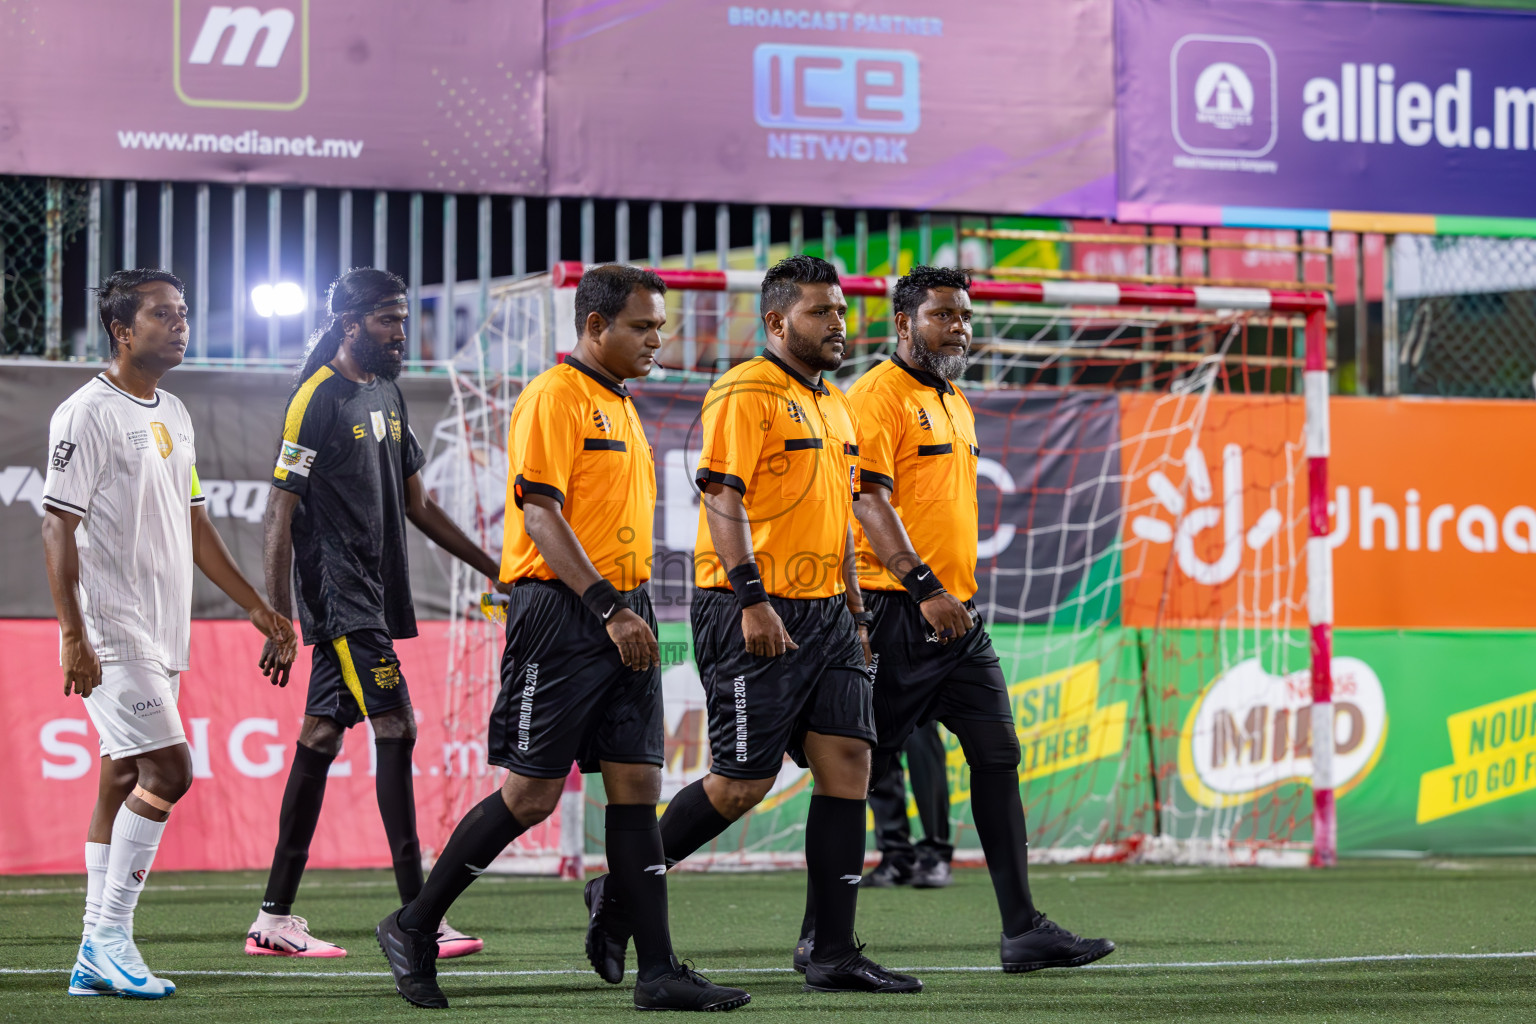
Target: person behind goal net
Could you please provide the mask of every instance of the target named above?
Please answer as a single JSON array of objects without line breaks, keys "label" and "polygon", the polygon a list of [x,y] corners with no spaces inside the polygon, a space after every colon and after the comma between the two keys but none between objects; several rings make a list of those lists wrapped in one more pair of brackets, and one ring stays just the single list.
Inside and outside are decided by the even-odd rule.
[{"label": "person behind goal net", "polygon": [[43,536],[49,582],[60,625],[64,694],[78,693],[99,736],[102,755],[98,796],[85,847],[87,874],[84,932],[68,987],[69,995],[158,999],[176,992],[176,986],[147,969],[133,939],[134,914],[171,811],[192,785],[192,758],[178,710],[180,673],[189,667],[193,565],[246,612],[254,626],[269,638],[260,663],[265,672],[286,672],[297,651],[292,625],[263,599],[236,566],[209,517],[196,470],[195,431],[184,404],[157,385],[183,359],[190,331],[182,283],[166,271],[140,269],[114,272],[97,289],[98,312],[111,346],[108,367],[59,405],[50,423],[50,462],[45,482]]},{"label": "person behind goal net", "polygon": [[666,868],[656,814],[665,744],[659,645],[648,591],[656,496],[655,469],[649,443],[624,381],[650,373],[665,319],[665,284],[652,271],[612,264],[586,270],[574,294],[577,347],[564,362],[530,380],[513,407],[507,449],[510,460],[501,579],[513,584],[506,612],[506,644],[501,663],[502,686],[487,729],[489,762],[510,770],[501,788],[468,812],[456,828],[417,900],[381,921],[376,931],[402,997],[419,1007],[440,1008],[449,1005],[436,980],[436,922],[509,843],[553,813],[573,759],[586,771],[601,770],[607,797],[606,840],[612,886],[636,912],[634,930],[640,965],[633,1000],[641,1010],[728,1011],[751,1001],[746,991],[712,984],[674,957],[669,933]]},{"label": "person behind goal net", "polygon": [[[417,730],[409,693],[392,640],[417,636],[408,565],[405,526],[407,518],[442,549],[494,581],[497,563],[462,533],[426,491],[420,476],[426,458],[409,424],[405,402],[395,379],[402,370],[408,309],[405,283],[396,275],[374,268],[356,268],[341,276],[329,290],[330,322],[312,339],[288,404],[264,524],[266,589],[276,609],[291,615],[290,573],[297,575],[299,613],[305,642],[314,648],[305,714],[281,804],[277,841],[264,900],[246,936],[246,954],[312,957],[344,957],[345,949],[310,935],[307,920],[291,913],[321,810],[330,765],[340,751],[344,731],[368,718],[377,752],[376,793],[402,904],[419,894],[423,879],[412,782],[412,754]],[[483,949],[482,941],[434,921],[445,956],[465,956]],[[286,670],[272,680],[286,686]]]},{"label": "person behind goal net", "polygon": [[[1027,869],[1028,839],[1018,777],[1020,751],[1006,681],[975,605],[978,525],[976,483],[979,452],[973,411],[954,383],[966,368],[972,338],[969,280],[962,270],[918,266],[898,281],[892,299],[898,342],[894,358],[869,369],[848,392],[859,423],[860,500],[856,504],[859,581],[872,617],[870,644],[875,657],[874,712],[878,735],[872,771],[878,779],[917,726],[936,719],[958,738],[970,769],[972,810],[1002,918],[1000,965],[1008,973],[1085,965],[1110,954],[1116,946],[1108,939],[1084,939],[1052,923],[1032,902]],[[821,941],[813,891],[793,961],[797,970],[807,970]]]}]

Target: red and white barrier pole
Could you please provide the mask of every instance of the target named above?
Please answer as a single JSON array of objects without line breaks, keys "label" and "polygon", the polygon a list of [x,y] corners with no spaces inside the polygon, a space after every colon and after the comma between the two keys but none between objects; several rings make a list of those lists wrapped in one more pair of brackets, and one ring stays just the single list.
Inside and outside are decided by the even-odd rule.
[{"label": "red and white barrier pole", "polygon": [[[1081,306],[1127,306],[1172,308],[1239,309],[1276,312],[1307,313],[1326,310],[1326,299],[1321,293],[1276,291],[1260,288],[1214,287],[1175,287],[1089,282],[1045,282],[978,280],[968,290],[974,300]],[[763,270],[736,270],[661,268],[655,271],[671,289],[755,294],[761,287]],[[887,297],[897,281],[891,276],[841,275],[841,285],[846,296]],[[568,261],[556,264],[550,274],[556,288],[575,288],[585,269],[580,262]]]},{"label": "red and white barrier pole", "polygon": [[1330,450],[1329,407],[1329,375],[1327,367],[1325,311],[1316,309],[1307,313],[1305,333],[1304,395],[1305,399],[1305,452],[1308,464],[1309,498],[1309,537],[1307,543],[1307,598],[1311,648],[1312,722],[1311,733],[1314,802],[1312,867],[1333,866],[1337,859],[1337,832],[1333,785],[1334,724],[1331,665],[1333,610],[1333,573],[1328,502],[1328,461]]}]

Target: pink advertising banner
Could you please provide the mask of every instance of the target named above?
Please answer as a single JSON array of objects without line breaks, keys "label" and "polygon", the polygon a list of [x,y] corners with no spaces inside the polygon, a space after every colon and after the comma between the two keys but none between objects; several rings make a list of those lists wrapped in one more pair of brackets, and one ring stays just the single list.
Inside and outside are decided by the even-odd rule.
[{"label": "pink advertising banner", "polygon": [[425,4],[402,0],[339,3],[322,0],[267,0],[251,6],[196,0],[66,3],[54,0],[13,0],[0,6],[0,171],[28,174],[525,193],[543,192],[543,4],[489,0]]},{"label": "pink advertising banner", "polygon": [[[155,868],[163,870],[265,869],[271,860],[283,790],[302,721],[312,648],[303,648],[287,688],[274,688],[256,669],[262,639],[246,622],[198,620],[192,626],[191,670],[182,674],[179,707],[192,753],[194,784],[174,812]],[[0,738],[7,751],[8,782],[0,791],[0,873],[79,873],[85,834],[97,791],[98,741],[81,697],[62,695],[56,621],[0,619],[0,674]],[[428,857],[440,850],[462,814],[499,785],[505,773],[486,764],[482,742],[485,719],[476,717],[458,742],[448,731],[445,676],[451,646],[446,621],[422,621],[420,637],[396,642],[421,730],[413,754],[419,835]],[[391,860],[375,800],[373,750],[367,726],[350,729],[328,780],[325,805],[308,861],[311,868],[387,867]],[[519,842],[542,849],[558,848],[559,817],[555,816]]]},{"label": "pink advertising banner", "polygon": [[825,0],[810,6],[751,6],[704,0],[549,0],[547,27],[549,189],[554,194],[1034,213],[1100,217],[1114,214],[1113,111],[1110,5],[1100,0],[1068,0],[1022,5],[1015,0]]}]

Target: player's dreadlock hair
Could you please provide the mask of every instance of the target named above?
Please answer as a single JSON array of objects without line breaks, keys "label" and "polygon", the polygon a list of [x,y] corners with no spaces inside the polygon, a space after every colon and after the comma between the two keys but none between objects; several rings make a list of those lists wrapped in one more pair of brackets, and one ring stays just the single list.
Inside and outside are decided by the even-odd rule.
[{"label": "player's dreadlock hair", "polygon": [[388,271],[370,267],[361,267],[348,270],[330,286],[327,302],[329,316],[325,324],[312,335],[293,386],[295,390],[318,369],[335,358],[344,335],[346,318],[360,320],[366,313],[390,300],[407,295],[407,285],[401,277]]},{"label": "player's dreadlock hair", "polygon": [[785,313],[799,300],[801,284],[840,284],[840,279],[836,267],[824,259],[804,254],[798,254],[780,261],[766,272],[761,288],[760,299],[760,315],[773,311]]},{"label": "player's dreadlock hair", "polygon": [[587,269],[583,274],[577,288],[574,299],[576,332],[578,337],[585,335],[588,316],[595,311],[608,324],[612,324],[627,304],[633,292],[640,288],[665,296],[668,287],[654,271],[625,264],[608,264]]},{"label": "player's dreadlock hair", "polygon": [[892,293],[892,312],[902,312],[913,318],[931,290],[937,288],[947,288],[969,290],[972,281],[968,272],[953,268],[920,265],[912,267],[908,274],[899,278]]},{"label": "player's dreadlock hair", "polygon": [[158,282],[170,283],[180,293],[184,294],[185,288],[182,281],[168,271],[147,268],[118,271],[106,277],[96,289],[99,318],[108,336],[110,355],[115,359],[119,345],[112,331],[112,325],[115,321],[130,327],[134,322],[143,298],[137,290],[142,285]]}]

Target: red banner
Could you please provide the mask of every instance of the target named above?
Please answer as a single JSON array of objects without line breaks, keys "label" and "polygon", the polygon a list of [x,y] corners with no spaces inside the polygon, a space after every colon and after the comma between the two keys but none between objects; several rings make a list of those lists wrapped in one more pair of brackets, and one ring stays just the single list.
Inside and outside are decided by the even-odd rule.
[{"label": "red banner", "polygon": [[[241,621],[197,621],[193,623],[192,669],[182,675],[179,707],[193,753],[194,785],[172,813],[156,869],[260,869],[268,866],[275,842],[281,798],[303,715],[311,649],[304,649],[287,688],[275,689],[256,669],[262,639],[252,627]],[[0,788],[0,873],[80,872],[83,866],[82,846],[97,790],[99,747],[81,697],[62,695],[57,626],[53,620],[0,620],[0,719],[5,722],[8,785]],[[485,764],[483,745],[450,740],[445,685],[449,641],[446,621],[421,622],[423,636],[396,644],[418,714],[415,791],[421,842],[428,856],[440,849],[460,815],[499,784],[504,773]],[[324,808],[308,864],[317,868],[387,867],[390,860],[374,794],[373,748],[366,724],[351,730],[331,771]],[[542,848],[556,845],[554,820],[524,840]],[[482,712],[463,734],[484,736]]]}]

